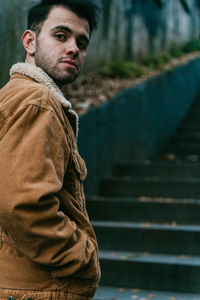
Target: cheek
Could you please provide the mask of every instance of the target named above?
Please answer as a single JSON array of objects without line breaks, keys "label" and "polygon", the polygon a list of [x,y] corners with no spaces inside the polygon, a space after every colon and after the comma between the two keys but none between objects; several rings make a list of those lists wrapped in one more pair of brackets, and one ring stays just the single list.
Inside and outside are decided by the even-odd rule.
[{"label": "cheek", "polygon": [[40,44],[41,46],[39,47],[43,49],[43,51],[45,51],[47,55],[51,55],[56,56],[56,54],[62,51],[61,47],[58,47],[61,45],[57,44],[53,39],[53,42],[50,38],[49,40],[45,40],[45,42],[41,42]]},{"label": "cheek", "polygon": [[84,53],[80,53],[79,58],[80,67],[84,62],[86,57],[86,52]]}]

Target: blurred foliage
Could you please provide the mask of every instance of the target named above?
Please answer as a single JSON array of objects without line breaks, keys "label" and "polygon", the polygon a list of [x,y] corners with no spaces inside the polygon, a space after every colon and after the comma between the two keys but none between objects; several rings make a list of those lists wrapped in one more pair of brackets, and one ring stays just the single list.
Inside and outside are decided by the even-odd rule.
[{"label": "blurred foliage", "polygon": [[168,54],[162,53],[164,54],[158,54],[147,57],[143,60],[143,63],[147,68],[152,69],[162,69],[167,62],[169,62],[170,58],[170,55]]},{"label": "blurred foliage", "polygon": [[147,73],[148,69],[155,70],[161,70],[165,68],[166,64],[170,63],[173,59],[178,58],[188,53],[196,51],[200,51],[200,40],[195,40],[182,45],[174,46],[170,49],[168,53],[164,53],[152,55],[145,58],[140,64],[138,63],[123,61],[114,62],[110,63],[104,62],[98,73],[104,77],[115,78],[119,77],[120,78],[137,78],[141,77]]},{"label": "blurred foliage", "polygon": [[118,61],[119,62],[114,62],[110,64],[104,63],[101,68],[99,72],[99,74],[105,77],[115,78],[118,77],[124,78],[135,77],[140,77],[144,75],[145,73],[143,67],[136,63],[132,62]]},{"label": "blurred foliage", "polygon": [[190,42],[189,42],[181,46],[173,46],[170,50],[170,56],[176,58],[181,56],[187,53],[189,53],[195,51],[200,51],[200,40],[195,40]]},{"label": "blurred foliage", "polygon": [[193,41],[192,41],[188,43],[183,46],[183,52],[186,53],[194,51],[200,51],[200,40],[195,40]]}]

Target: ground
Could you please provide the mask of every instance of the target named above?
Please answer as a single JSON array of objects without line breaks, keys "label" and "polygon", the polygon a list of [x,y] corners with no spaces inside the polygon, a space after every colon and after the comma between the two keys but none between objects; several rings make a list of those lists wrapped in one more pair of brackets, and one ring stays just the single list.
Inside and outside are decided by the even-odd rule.
[{"label": "ground", "polygon": [[134,85],[153,76],[157,75],[165,70],[171,69],[180,64],[185,63],[189,60],[193,59],[199,56],[199,52],[193,52],[178,58],[172,60],[171,62],[166,64],[162,70],[148,70],[145,75],[139,78],[129,78],[125,79],[119,78],[113,78],[103,77],[97,73],[93,73],[83,74],[72,84],[64,87],[63,92],[67,99],[71,102],[74,109],[80,114],[85,113],[88,109],[92,107],[97,106],[106,101],[108,101],[119,91]]}]

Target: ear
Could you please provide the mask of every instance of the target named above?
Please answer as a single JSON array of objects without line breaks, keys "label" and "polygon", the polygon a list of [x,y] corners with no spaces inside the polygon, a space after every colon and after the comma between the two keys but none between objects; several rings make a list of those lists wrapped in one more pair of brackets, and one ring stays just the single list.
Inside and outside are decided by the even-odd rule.
[{"label": "ear", "polygon": [[32,56],[35,54],[36,40],[36,36],[35,32],[34,32],[30,30],[27,30],[23,33],[22,38],[22,42],[25,49],[27,53],[28,54]]}]

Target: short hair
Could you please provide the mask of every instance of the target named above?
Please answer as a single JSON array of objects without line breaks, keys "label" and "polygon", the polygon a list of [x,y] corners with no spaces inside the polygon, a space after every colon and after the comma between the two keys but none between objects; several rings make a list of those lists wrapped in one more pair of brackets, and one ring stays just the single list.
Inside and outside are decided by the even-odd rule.
[{"label": "short hair", "polygon": [[54,6],[61,6],[65,7],[70,10],[77,15],[82,18],[84,18],[88,21],[90,29],[91,34],[93,30],[97,28],[99,19],[101,12],[101,6],[94,0],[41,0],[41,1],[30,8],[28,12],[28,20],[27,29],[34,31],[38,36],[40,32],[44,22],[47,18],[50,12]]}]

